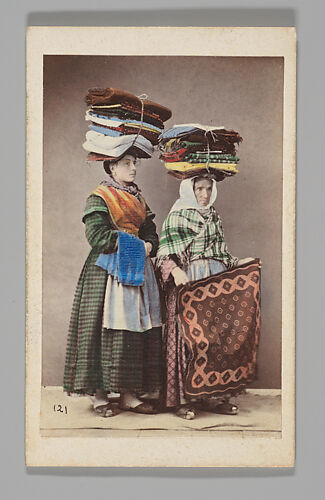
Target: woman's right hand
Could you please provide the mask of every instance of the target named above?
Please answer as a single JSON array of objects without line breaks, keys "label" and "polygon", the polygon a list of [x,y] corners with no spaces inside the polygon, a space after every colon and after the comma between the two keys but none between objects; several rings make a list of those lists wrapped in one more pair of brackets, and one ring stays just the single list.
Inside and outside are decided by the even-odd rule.
[{"label": "woman's right hand", "polygon": [[178,267],[175,267],[171,272],[172,275],[174,279],[175,285],[178,286],[183,284],[184,285],[189,282],[189,279],[185,271]]}]

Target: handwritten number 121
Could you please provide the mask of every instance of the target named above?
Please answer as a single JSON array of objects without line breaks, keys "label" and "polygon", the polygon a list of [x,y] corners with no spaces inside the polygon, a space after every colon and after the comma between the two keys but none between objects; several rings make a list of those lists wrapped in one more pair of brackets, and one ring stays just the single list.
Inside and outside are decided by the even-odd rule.
[{"label": "handwritten number 121", "polygon": [[60,404],[56,405],[54,403],[54,412],[58,412],[67,414],[68,413],[67,410],[67,406],[64,406]]}]

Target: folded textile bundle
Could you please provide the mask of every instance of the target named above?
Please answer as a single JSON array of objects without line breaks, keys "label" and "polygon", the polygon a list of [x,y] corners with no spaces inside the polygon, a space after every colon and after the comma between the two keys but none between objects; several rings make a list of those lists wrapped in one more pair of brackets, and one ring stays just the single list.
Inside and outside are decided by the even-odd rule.
[{"label": "folded textile bundle", "polygon": [[242,140],[241,136],[236,132],[232,130],[227,130],[223,127],[206,126],[199,124],[191,124],[186,124],[176,125],[160,134],[159,139],[159,145],[161,152],[160,158],[164,161],[168,173],[178,178],[183,179],[194,176],[203,171],[209,171],[217,180],[221,180],[227,176],[235,175],[238,171],[237,165],[239,160],[236,154],[236,147]]},{"label": "folded textile bundle", "polygon": [[[90,122],[90,130],[86,135],[86,141],[83,145],[84,149],[88,151],[88,161],[102,161],[106,159],[118,159],[129,150],[141,158],[149,158],[153,152],[153,145],[158,144],[158,138],[164,128],[163,122],[171,118],[171,111],[167,108],[151,101],[144,96],[137,96],[118,89],[112,88],[100,89],[96,88],[89,90],[85,100],[90,107],[86,112],[85,120]],[[124,141],[124,137],[129,138]]]},{"label": "folded textile bundle", "polygon": [[[108,88],[102,89],[96,88],[94,89],[90,89],[86,97],[86,102],[88,106],[105,105],[112,105],[119,104],[130,105],[139,110],[142,106],[140,97],[138,97],[130,93],[114,88]],[[145,98],[143,101],[145,113],[153,113],[159,116],[163,122],[167,121],[172,115],[171,110],[157,103],[155,103]]]}]

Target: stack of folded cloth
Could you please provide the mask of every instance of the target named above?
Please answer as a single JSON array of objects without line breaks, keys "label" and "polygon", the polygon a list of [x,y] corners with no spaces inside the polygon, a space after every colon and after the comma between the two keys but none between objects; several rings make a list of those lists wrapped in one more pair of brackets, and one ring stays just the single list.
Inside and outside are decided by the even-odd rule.
[{"label": "stack of folded cloth", "polygon": [[223,127],[206,126],[199,124],[183,124],[173,126],[162,133],[159,138],[159,145],[161,152],[160,158],[164,161],[168,173],[178,178],[183,179],[194,176],[203,171],[208,171],[215,176],[216,180],[222,180],[225,176],[229,176],[238,173],[237,167],[239,160],[236,151],[236,147],[242,140],[241,136],[236,132],[232,130],[227,130]]},{"label": "stack of folded cloth", "polygon": [[82,145],[88,153],[88,161],[117,160],[129,150],[141,158],[150,158],[153,152],[153,146],[158,144],[158,138],[164,128],[163,122],[169,119],[172,113],[168,108],[148,100],[143,96],[137,96],[121,90],[113,88],[97,89],[89,89],[85,99],[88,106],[85,119],[90,122],[89,130],[86,134],[86,142]]}]

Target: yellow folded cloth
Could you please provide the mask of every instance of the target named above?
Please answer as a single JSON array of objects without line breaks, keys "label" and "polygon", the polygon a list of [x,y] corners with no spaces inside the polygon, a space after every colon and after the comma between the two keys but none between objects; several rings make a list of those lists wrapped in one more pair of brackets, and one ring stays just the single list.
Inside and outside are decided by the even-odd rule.
[{"label": "yellow folded cloth", "polygon": [[233,163],[215,163],[211,162],[207,165],[206,163],[200,163],[178,162],[165,162],[165,166],[167,170],[183,172],[199,170],[206,169],[207,167],[212,170],[214,169],[217,170],[230,171],[228,172],[238,173],[237,164]]},{"label": "yellow folded cloth", "polygon": [[144,125],[140,123],[128,122],[127,121],[123,123],[124,126],[128,126],[134,128],[140,128],[141,130],[145,130],[149,131],[158,135],[162,132],[154,128],[152,128],[146,125]]}]

